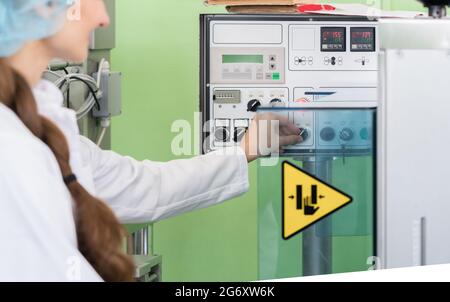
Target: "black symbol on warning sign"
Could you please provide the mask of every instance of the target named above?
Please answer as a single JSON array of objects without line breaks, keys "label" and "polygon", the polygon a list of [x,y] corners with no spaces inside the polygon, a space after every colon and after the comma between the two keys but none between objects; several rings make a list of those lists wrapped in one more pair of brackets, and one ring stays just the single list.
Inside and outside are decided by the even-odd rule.
[{"label": "black symbol on warning sign", "polygon": [[297,210],[303,210],[305,216],[311,216],[315,214],[320,208],[321,207],[316,207],[318,202],[318,198],[322,199],[326,197],[322,195],[318,196],[317,189],[317,185],[312,185],[311,188],[311,196],[307,196],[303,199],[303,186],[298,184],[297,189]]}]

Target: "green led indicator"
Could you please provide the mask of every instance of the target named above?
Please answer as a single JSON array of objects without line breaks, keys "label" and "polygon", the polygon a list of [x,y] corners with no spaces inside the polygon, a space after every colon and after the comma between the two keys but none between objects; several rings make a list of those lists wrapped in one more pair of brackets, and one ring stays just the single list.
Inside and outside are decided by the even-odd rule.
[{"label": "green led indicator", "polygon": [[280,73],[273,73],[272,78],[274,80],[280,80]]}]

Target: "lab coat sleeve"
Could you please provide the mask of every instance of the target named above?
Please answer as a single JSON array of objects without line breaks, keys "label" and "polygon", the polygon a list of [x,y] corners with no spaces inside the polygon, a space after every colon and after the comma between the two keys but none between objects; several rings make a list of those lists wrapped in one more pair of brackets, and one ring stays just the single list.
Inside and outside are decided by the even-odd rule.
[{"label": "lab coat sleeve", "polygon": [[154,162],[147,160],[141,162],[129,157],[122,156],[114,152],[102,150],[86,138],[81,137],[83,158],[91,165],[97,195],[106,201],[118,216],[122,223],[132,223],[153,222],[187,212],[211,206],[240,195],[248,191],[249,186],[248,175],[248,165],[245,154],[240,147],[228,148],[190,159],[170,161],[166,163]]}]

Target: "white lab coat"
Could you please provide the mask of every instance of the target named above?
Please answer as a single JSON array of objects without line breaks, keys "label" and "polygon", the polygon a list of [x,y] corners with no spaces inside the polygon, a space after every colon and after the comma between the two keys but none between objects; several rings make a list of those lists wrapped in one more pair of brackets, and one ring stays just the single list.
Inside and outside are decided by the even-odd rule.
[{"label": "white lab coat", "polygon": [[[78,251],[71,197],[63,182],[59,167],[50,149],[30,132],[10,109],[0,103],[0,241],[0,281],[103,281]],[[239,195],[248,190],[248,166],[242,148],[227,148],[227,155],[217,152],[187,160],[179,160],[163,163],[148,161],[140,162],[110,151],[103,151],[87,139],[79,135],[74,111],[62,107],[63,96],[51,82],[41,81],[34,90],[39,112],[57,124],[64,133],[68,141],[71,153],[71,165],[80,182],[88,191],[106,201],[123,223],[152,222],[186,212],[210,206]],[[143,139],[151,139],[151,134],[143,132]]]}]

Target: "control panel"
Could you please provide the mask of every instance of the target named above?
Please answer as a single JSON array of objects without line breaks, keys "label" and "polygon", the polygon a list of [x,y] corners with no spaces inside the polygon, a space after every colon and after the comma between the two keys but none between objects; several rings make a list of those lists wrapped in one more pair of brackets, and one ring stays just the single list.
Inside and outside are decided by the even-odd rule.
[{"label": "control panel", "polygon": [[289,97],[289,92],[287,88],[240,87],[236,87],[232,89],[219,86],[213,90],[212,94],[213,104],[212,113],[214,117],[214,147],[221,147],[228,146],[240,142],[242,138],[249,126],[251,121],[258,110],[263,107],[268,108],[284,108],[288,105]]},{"label": "control panel", "polygon": [[[377,107],[378,59],[377,22],[359,17],[352,18],[280,15],[203,15],[201,21],[201,108],[203,120],[208,125],[202,140],[204,152],[235,145],[240,142],[256,114],[269,111],[285,115],[302,130],[303,143],[287,148],[288,153],[310,153],[331,150],[342,150],[349,153],[371,147],[373,126],[367,123],[372,119],[366,117],[362,107]],[[339,108],[347,109],[337,114]],[[359,110],[347,110],[354,107]]]},{"label": "control panel", "polygon": [[284,82],[285,67],[284,48],[224,48],[219,47],[211,49],[211,81],[218,84],[232,83],[269,84],[279,84]]},{"label": "control panel", "polygon": [[324,70],[328,71],[339,70],[347,70],[356,71],[377,69],[377,52],[376,27],[372,26],[353,26],[343,25],[329,26],[315,25],[311,24],[310,26],[300,25],[293,25],[289,27],[290,36],[289,49],[289,70]]}]

